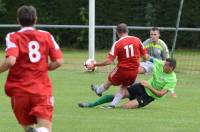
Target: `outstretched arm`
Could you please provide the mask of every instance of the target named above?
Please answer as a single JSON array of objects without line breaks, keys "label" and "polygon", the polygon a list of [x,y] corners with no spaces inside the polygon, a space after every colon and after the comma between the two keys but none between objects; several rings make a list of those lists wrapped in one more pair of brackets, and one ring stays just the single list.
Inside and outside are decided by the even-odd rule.
[{"label": "outstretched arm", "polygon": [[110,65],[112,62],[113,61],[108,58],[106,58],[106,59],[98,63],[94,64],[94,68],[96,66],[103,66]]},{"label": "outstretched arm", "polygon": [[107,66],[105,65],[110,65],[113,61],[108,58],[106,58],[106,59],[100,62],[94,63],[90,65],[87,65],[87,68],[92,70],[93,69],[96,67]]}]

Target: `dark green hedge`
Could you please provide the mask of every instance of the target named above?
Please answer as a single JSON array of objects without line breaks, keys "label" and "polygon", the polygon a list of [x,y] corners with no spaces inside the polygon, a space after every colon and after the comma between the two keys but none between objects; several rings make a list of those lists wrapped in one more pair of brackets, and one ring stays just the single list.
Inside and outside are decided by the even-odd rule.
[{"label": "dark green hedge", "polygon": [[[172,1],[168,0],[124,0],[120,1],[110,0],[96,0],[96,25],[115,25],[121,22],[127,23],[128,25],[139,26],[152,26],[173,27],[176,25],[176,21],[180,0],[176,0]],[[0,20],[1,24],[16,24],[16,11],[18,7],[25,4],[29,5],[33,5],[37,8],[39,20],[38,21],[39,24],[55,24],[78,25],[88,25],[88,10],[89,0],[0,0]],[[59,43],[64,47],[84,49],[88,47],[88,29],[43,29],[52,32]],[[200,7],[199,9],[200,1],[198,0],[185,0],[181,20],[180,27],[193,27],[200,28]],[[180,32],[177,41],[177,48],[200,48],[200,32]],[[112,30],[98,29],[96,31],[96,49],[106,49],[110,47],[112,43]],[[161,31],[162,38],[168,45],[171,48],[174,32],[168,31]],[[144,30],[131,30],[130,33],[139,37],[144,41],[148,36],[148,31]],[[0,43],[4,43],[4,38],[7,32],[14,31],[18,29],[5,28],[7,29],[0,29]]]}]

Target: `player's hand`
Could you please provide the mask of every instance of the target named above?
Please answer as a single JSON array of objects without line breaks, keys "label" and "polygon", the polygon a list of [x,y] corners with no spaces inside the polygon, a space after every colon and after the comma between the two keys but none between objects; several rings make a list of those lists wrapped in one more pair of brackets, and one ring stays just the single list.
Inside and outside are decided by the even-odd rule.
[{"label": "player's hand", "polygon": [[172,96],[170,97],[177,98],[177,94],[175,92],[170,95]]},{"label": "player's hand", "polygon": [[149,86],[147,81],[146,80],[142,80],[140,83],[145,87],[148,88],[148,86]]},{"label": "player's hand", "polygon": [[95,64],[91,63],[92,64],[87,64],[86,66],[88,70],[92,70],[95,69]]}]

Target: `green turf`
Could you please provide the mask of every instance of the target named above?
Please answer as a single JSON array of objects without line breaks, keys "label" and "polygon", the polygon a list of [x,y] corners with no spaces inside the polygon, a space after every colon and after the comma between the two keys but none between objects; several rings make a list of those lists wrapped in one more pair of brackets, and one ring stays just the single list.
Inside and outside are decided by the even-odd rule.
[{"label": "green turf", "polygon": [[[163,99],[153,103],[146,107],[139,109],[132,110],[112,109],[103,109],[99,107],[93,108],[88,108],[84,109],[77,106],[77,103],[84,101],[91,101],[97,98],[95,94],[90,91],[89,87],[91,83],[100,84],[106,80],[108,72],[112,69],[113,65],[103,68],[98,68],[96,72],[92,73],[84,72],[82,64],[86,60],[88,55],[87,51],[79,51],[75,50],[71,51],[64,51],[65,63],[61,68],[56,71],[50,72],[50,75],[52,79],[54,89],[53,90],[55,98],[55,110],[53,120],[53,132],[134,132],[189,132],[187,131],[194,132],[200,131],[200,107],[199,103],[200,99],[199,89],[200,71],[200,52],[183,51],[179,51],[174,55],[177,59],[178,66],[177,69],[177,74],[178,82],[176,91],[179,98],[174,99],[168,95]],[[0,75],[0,132],[18,132],[22,131],[13,114],[10,105],[10,100],[4,93],[4,84],[7,73],[4,73]],[[106,52],[97,52],[96,59],[101,60],[106,56]],[[116,91],[117,87],[112,87],[107,93],[112,93]],[[149,78],[151,76],[140,75],[139,79]],[[1,53],[1,58],[3,58],[3,54]]]}]

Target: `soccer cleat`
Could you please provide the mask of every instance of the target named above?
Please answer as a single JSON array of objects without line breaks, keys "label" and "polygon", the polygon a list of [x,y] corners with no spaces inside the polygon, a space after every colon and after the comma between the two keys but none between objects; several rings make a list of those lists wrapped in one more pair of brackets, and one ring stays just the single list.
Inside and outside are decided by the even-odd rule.
[{"label": "soccer cleat", "polygon": [[85,102],[81,102],[83,103],[79,103],[78,106],[83,108],[87,108],[90,107],[89,103]]},{"label": "soccer cleat", "polygon": [[97,93],[97,89],[98,89],[95,85],[91,84],[91,91],[92,89],[93,93],[94,91],[97,96],[102,96],[102,93]]},{"label": "soccer cleat", "polygon": [[26,131],[27,132],[37,132],[37,130],[36,129],[32,127],[28,127]]},{"label": "soccer cleat", "polygon": [[116,107],[113,105],[106,105],[104,106],[103,107],[103,108],[110,109],[114,109]]}]

